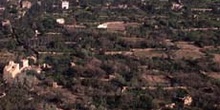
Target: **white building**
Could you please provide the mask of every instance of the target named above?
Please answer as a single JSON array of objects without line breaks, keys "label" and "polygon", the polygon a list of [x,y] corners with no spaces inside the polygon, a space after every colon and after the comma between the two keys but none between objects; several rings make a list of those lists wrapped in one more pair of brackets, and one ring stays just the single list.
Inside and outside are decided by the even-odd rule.
[{"label": "white building", "polygon": [[113,22],[108,22],[101,24],[96,27],[99,29],[105,29],[115,31],[124,31],[126,26],[126,24],[122,21],[115,21]]},{"label": "white building", "polygon": [[69,1],[62,1],[62,6],[61,4],[62,9],[69,9]]},{"label": "white building", "polygon": [[63,18],[60,18],[56,19],[56,22],[59,24],[64,24],[65,23],[65,19]]},{"label": "white building", "polygon": [[97,28],[102,29],[107,29],[108,25],[108,23],[104,23],[99,25],[98,24]]}]

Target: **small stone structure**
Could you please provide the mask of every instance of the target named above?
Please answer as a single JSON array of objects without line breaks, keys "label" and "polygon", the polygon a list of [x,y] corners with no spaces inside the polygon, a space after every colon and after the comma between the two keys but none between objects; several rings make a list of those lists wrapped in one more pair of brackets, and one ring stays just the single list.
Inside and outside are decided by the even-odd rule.
[{"label": "small stone structure", "polygon": [[6,19],[2,21],[1,24],[3,26],[7,26],[11,25],[10,20]]},{"label": "small stone structure", "polygon": [[172,5],[171,9],[174,10],[178,10],[182,9],[184,5],[183,5],[180,3],[172,3]]},{"label": "small stone structure", "polygon": [[62,9],[69,9],[69,1],[62,1],[61,6]]},{"label": "small stone structure", "polygon": [[169,104],[165,105],[165,108],[169,108],[172,109],[177,105],[174,103]]},{"label": "small stone structure", "polygon": [[24,8],[29,9],[30,9],[32,5],[33,4],[29,1],[26,0],[22,1],[21,2],[21,8],[26,9]]},{"label": "small stone structure", "polygon": [[187,96],[183,98],[183,102],[184,106],[190,106],[191,105],[193,100],[192,101],[192,97],[188,96]]},{"label": "small stone structure", "polygon": [[63,18],[58,18],[57,20],[56,18],[56,22],[59,24],[65,24],[65,19]]}]

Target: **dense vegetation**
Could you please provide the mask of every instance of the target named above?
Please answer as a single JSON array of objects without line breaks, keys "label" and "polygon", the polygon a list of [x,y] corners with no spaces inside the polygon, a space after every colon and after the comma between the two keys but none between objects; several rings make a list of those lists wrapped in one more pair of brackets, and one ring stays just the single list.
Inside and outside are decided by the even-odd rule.
[{"label": "dense vegetation", "polygon": [[[209,77],[214,73],[220,74],[220,61],[215,60],[215,54],[219,55],[220,37],[219,30],[220,26],[219,17],[219,0],[194,0],[189,2],[188,0],[182,0],[184,7],[180,10],[171,10],[172,3],[176,0],[163,1],[155,0],[147,0],[143,1],[139,0],[79,0],[79,3],[74,1],[70,2],[70,10],[64,10],[59,7],[60,3],[59,0],[43,0],[40,5],[36,0],[32,0],[32,7],[29,9],[21,9],[19,5],[14,4],[13,0],[9,2],[1,2],[6,9],[0,18],[1,21],[10,20],[10,25],[0,27],[0,39],[1,53],[8,52],[13,53],[14,56],[9,58],[15,60],[32,55],[38,57],[38,62],[32,65],[37,65],[48,64],[53,68],[44,68],[41,74],[36,76],[39,81],[38,85],[30,86],[26,84],[8,85],[4,83],[1,73],[0,91],[8,94],[4,97],[0,99],[0,109],[3,110],[32,110],[61,108],[67,110],[71,109],[88,110],[99,110],[108,109],[112,110],[125,109],[143,110],[158,109],[169,109],[164,106],[174,102],[177,105],[172,109],[201,110],[216,110],[220,109],[220,79],[216,77]],[[97,25],[109,21],[122,21],[126,23],[137,23],[137,26],[127,26],[124,31],[111,31],[103,29],[96,29]],[[67,25],[76,25],[84,27],[82,28],[69,28],[56,22],[56,18],[64,18]],[[189,106],[184,106],[181,98],[186,96],[191,96],[194,102]],[[191,8],[212,8],[213,10],[209,12],[200,12],[192,11]],[[198,30],[194,31],[184,30],[193,28],[217,28],[217,30]],[[1,62],[0,68],[2,71],[8,60],[4,57],[0,57],[2,61]],[[111,55],[105,54],[110,51],[122,51],[122,54]],[[52,88],[53,82],[57,82],[63,88]],[[138,51],[131,49],[147,49],[146,48],[154,51]],[[156,81],[151,81],[150,76],[155,76]],[[134,52],[131,54],[123,54],[125,51]],[[36,75],[33,71],[29,71],[29,75]],[[50,52],[47,54],[42,54],[39,52]],[[200,56],[198,57],[193,53],[197,52]],[[35,36],[37,29],[40,34]],[[180,42],[185,42],[184,48]],[[24,16],[19,14],[25,12]],[[180,86],[188,89],[178,88]],[[175,88],[170,90],[167,87]],[[121,9],[119,5],[124,5]],[[199,53],[195,50],[199,48]],[[186,51],[191,51],[188,53],[183,53]],[[55,54],[49,54],[53,51]]]}]

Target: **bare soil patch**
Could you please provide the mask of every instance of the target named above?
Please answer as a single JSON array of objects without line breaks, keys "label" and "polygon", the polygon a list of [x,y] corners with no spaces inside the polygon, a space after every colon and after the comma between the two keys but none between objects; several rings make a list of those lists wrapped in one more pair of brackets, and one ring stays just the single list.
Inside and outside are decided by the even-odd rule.
[{"label": "bare soil patch", "polygon": [[164,75],[153,75],[145,74],[142,76],[145,81],[146,81],[149,86],[159,86],[157,85],[165,86],[169,86],[170,85],[170,81],[168,77]]},{"label": "bare soil patch", "polygon": [[220,79],[220,72],[211,72],[207,74],[209,77],[216,79]]},{"label": "bare soil patch", "polygon": [[132,49],[133,53],[134,56],[142,58],[154,58],[152,57],[166,58],[168,57],[166,53],[165,53],[163,49],[158,49],[148,48],[146,49]]},{"label": "bare soil patch", "polygon": [[200,58],[204,56],[204,52],[203,54],[200,50],[201,48],[194,45],[190,43],[186,42],[177,42],[175,43],[178,48],[180,48],[179,50],[175,51],[174,51],[172,55],[174,59],[183,59],[181,58],[190,59],[196,59]]},{"label": "bare soil patch", "polygon": [[213,54],[214,58],[213,59],[214,62],[220,64],[220,54]]}]

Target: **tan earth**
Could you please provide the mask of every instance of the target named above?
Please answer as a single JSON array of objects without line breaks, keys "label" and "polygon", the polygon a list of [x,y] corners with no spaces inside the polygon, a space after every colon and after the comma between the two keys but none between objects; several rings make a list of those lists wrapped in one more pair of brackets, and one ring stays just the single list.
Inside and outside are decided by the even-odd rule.
[{"label": "tan earth", "polygon": [[213,59],[214,62],[220,64],[220,54],[213,54],[214,58]]},{"label": "tan earth", "polygon": [[170,83],[169,79],[164,75],[153,75],[145,74],[142,76],[149,86],[164,85],[169,85]]},{"label": "tan earth", "polygon": [[182,42],[175,42],[176,46],[181,49],[178,49],[180,50],[174,51],[172,55],[174,59],[183,59],[181,58],[190,59],[197,59],[202,57],[203,55],[204,57],[204,53],[203,53],[199,50],[202,49],[190,43],[181,41]]},{"label": "tan earth", "polygon": [[208,75],[208,76],[215,79],[220,79],[220,72],[211,72],[206,74]]}]

